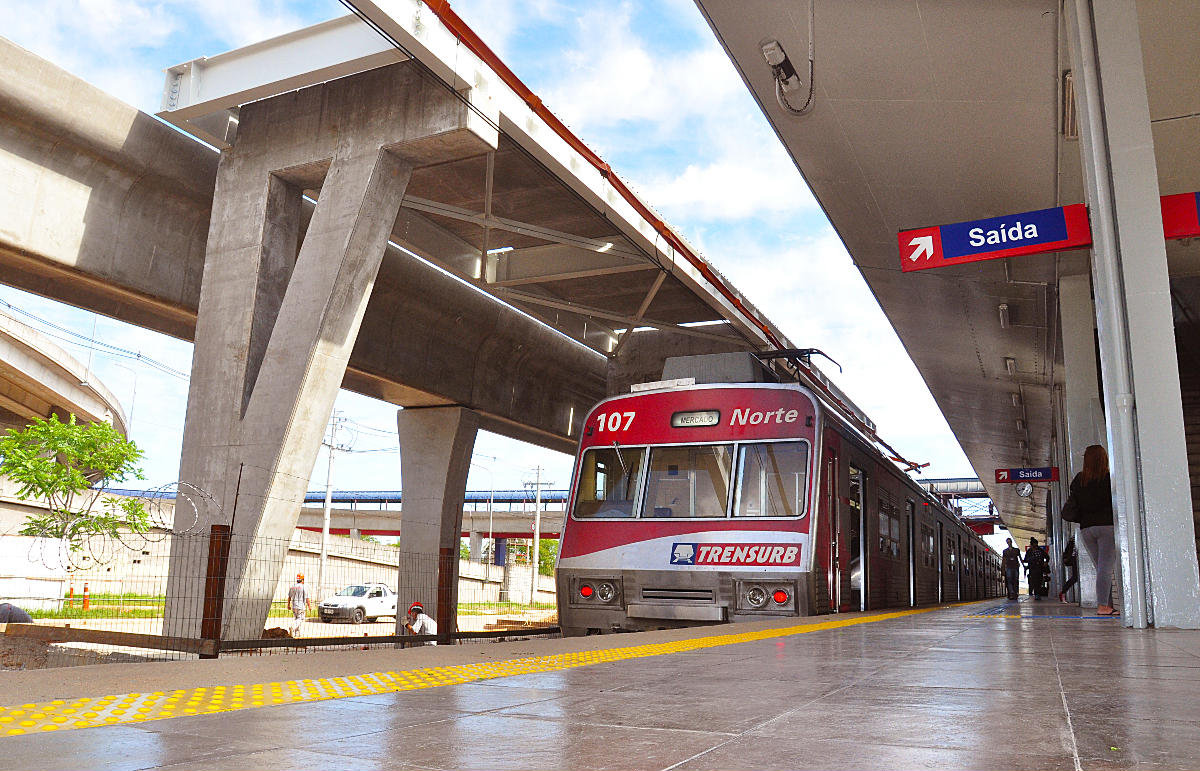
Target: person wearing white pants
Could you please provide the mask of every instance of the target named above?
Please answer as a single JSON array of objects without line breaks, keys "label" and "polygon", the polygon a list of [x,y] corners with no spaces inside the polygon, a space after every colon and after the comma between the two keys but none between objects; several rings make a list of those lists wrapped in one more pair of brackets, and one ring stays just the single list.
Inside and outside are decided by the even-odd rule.
[{"label": "person wearing white pants", "polygon": [[1081,539],[1096,567],[1096,594],[1098,605],[1097,614],[1105,616],[1119,615],[1112,605],[1112,586],[1116,552],[1111,487],[1107,453],[1101,445],[1091,445],[1085,450],[1083,470],[1076,475],[1070,486],[1070,496],[1077,508]]}]

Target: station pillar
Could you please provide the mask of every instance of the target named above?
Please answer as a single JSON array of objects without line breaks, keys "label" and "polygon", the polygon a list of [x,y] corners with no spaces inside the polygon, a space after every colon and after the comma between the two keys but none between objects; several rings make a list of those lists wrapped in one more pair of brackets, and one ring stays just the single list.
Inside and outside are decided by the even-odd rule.
[{"label": "station pillar", "polygon": [[1200,588],[1179,379],[1157,169],[1135,0],[1066,0],[1065,7],[1067,39],[1079,108],[1080,142],[1093,241],[1092,271],[1118,546],[1123,574],[1124,624],[1138,628],[1146,626],[1200,628]]},{"label": "station pillar", "polygon": [[[262,633],[320,445],[413,169],[484,151],[489,146],[472,131],[468,107],[405,62],[241,106],[236,136],[219,161],[199,304],[179,477],[201,506],[176,506],[176,529],[200,532],[174,538],[168,579],[164,634],[186,637],[200,636],[205,606],[222,608],[217,628],[222,639],[257,639]],[[205,536],[213,526],[229,528],[228,555],[219,584],[205,579],[210,546]]]},{"label": "station pillar", "polygon": [[[428,609],[435,607],[439,632],[452,633],[456,627],[459,551],[466,483],[481,416],[461,406],[401,409],[397,416],[401,463],[402,506],[398,590],[405,605],[418,600]],[[397,619],[397,635],[402,631],[404,619]]]}]

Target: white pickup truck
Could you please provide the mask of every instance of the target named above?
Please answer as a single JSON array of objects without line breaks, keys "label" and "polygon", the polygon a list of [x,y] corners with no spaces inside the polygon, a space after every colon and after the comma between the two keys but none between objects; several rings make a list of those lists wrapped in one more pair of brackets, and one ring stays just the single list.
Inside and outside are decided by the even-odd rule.
[{"label": "white pickup truck", "polygon": [[373,621],[382,616],[395,617],[397,612],[397,596],[390,588],[381,583],[349,585],[320,603],[319,608],[320,619],[324,622],[343,620],[358,624],[368,621]]}]

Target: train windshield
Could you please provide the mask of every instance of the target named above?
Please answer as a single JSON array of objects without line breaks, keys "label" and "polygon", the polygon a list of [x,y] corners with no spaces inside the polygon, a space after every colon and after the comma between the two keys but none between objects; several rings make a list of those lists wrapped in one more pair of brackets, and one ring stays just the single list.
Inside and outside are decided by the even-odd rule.
[{"label": "train windshield", "polygon": [[700,446],[656,447],[651,450],[647,488],[643,513],[643,517],[668,518],[725,517],[732,472],[733,445],[707,445]]},{"label": "train windshield", "polygon": [[634,504],[645,455],[645,448],[615,446],[611,447],[591,448],[584,454],[573,515],[578,518],[621,518],[634,516]]},{"label": "train windshield", "polygon": [[738,471],[738,490],[733,515],[741,517],[795,517],[804,514],[804,506],[808,460],[808,444],[804,442],[775,442],[771,443],[747,444],[739,446]]}]

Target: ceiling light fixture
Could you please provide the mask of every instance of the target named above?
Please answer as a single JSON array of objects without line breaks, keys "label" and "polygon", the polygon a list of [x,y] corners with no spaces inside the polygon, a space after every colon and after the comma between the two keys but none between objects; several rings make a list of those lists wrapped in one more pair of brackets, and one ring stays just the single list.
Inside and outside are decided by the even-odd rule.
[{"label": "ceiling light fixture", "polygon": [[1001,303],[998,307],[1000,325],[1001,329],[1008,329],[1011,324],[1009,311],[1009,307],[1007,303]]},{"label": "ceiling light fixture", "polygon": [[1015,375],[1017,371],[1017,363],[1015,358],[1011,357],[1004,357],[1004,365],[1007,372],[1010,376]]},{"label": "ceiling light fixture", "polygon": [[1012,406],[1015,407],[1019,407],[1022,401],[1020,393],[1014,392],[1010,394]]}]

